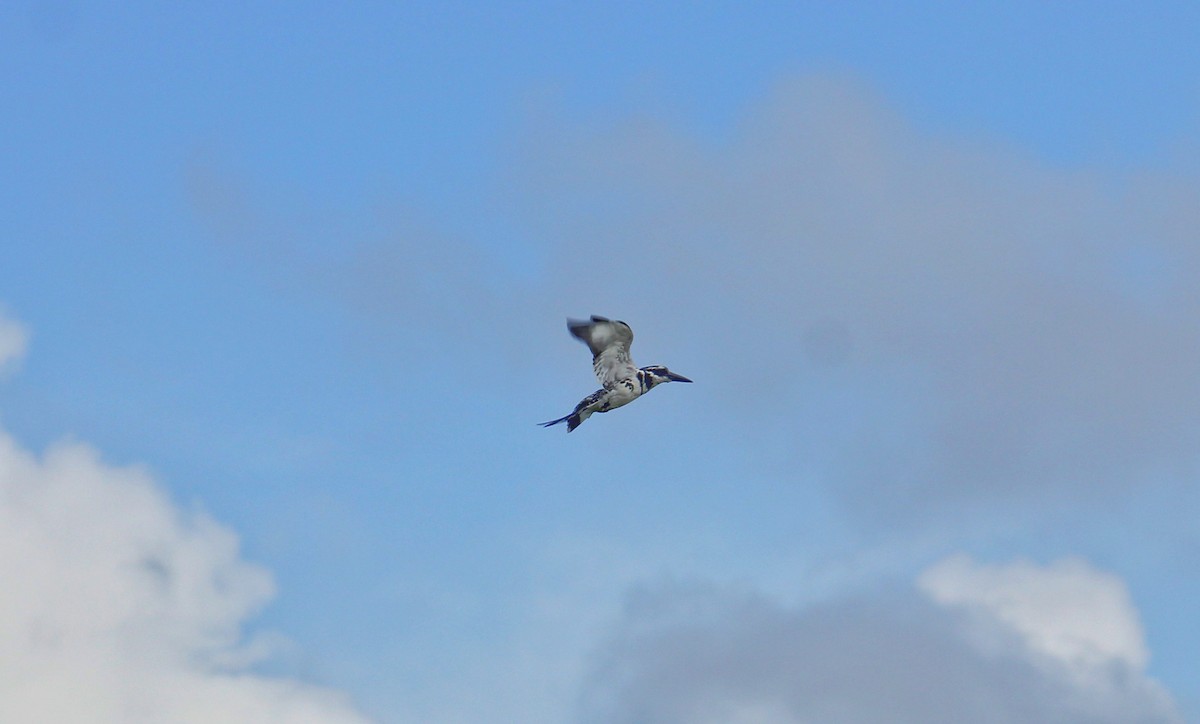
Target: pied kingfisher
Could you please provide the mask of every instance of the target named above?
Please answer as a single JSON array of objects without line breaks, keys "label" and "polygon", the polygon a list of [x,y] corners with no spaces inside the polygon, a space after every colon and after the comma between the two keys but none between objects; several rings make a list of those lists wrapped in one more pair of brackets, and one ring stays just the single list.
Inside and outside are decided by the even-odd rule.
[{"label": "pied kingfisher", "polygon": [[598,412],[602,413],[628,404],[659,384],[672,381],[691,383],[690,379],[677,374],[660,365],[636,368],[630,356],[630,348],[633,338],[632,329],[625,323],[593,315],[590,321],[568,320],[568,328],[571,334],[588,345],[593,354],[593,369],[603,387],[582,400],[569,415],[541,424],[546,427],[567,421],[567,432],[572,431],[592,414]]}]

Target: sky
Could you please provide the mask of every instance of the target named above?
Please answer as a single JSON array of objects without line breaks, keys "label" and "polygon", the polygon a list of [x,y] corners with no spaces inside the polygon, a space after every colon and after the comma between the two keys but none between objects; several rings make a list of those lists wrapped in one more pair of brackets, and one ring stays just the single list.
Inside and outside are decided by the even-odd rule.
[{"label": "sky", "polygon": [[[1199,722],[1200,595],[1200,63],[1200,8],[1192,3],[709,3],[703,9],[668,3],[119,3],[19,0],[0,7],[0,570],[0,720],[68,722],[545,722],[550,723]],[[690,378],[566,432],[534,424],[561,416],[597,387],[585,348],[567,334],[564,320],[593,314],[629,322],[638,365],[663,364]]]}]

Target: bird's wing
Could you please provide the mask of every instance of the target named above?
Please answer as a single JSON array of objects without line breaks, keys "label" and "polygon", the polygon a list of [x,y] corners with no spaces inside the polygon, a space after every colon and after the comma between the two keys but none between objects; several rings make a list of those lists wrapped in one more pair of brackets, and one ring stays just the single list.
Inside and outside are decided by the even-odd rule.
[{"label": "bird's wing", "polygon": [[632,330],[625,322],[615,321],[593,315],[590,321],[568,320],[568,328],[572,335],[586,343],[592,352],[594,372],[603,386],[608,388],[620,381],[636,376],[637,369],[630,356],[630,348],[633,338]]}]

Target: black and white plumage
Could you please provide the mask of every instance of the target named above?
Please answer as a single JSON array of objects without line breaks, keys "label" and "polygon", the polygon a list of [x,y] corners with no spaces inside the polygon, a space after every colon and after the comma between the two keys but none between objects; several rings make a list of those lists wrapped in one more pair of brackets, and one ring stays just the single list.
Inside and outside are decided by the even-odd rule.
[{"label": "black and white plumage", "polygon": [[577,427],[593,413],[608,411],[628,404],[659,384],[672,381],[691,383],[690,379],[677,374],[660,365],[637,368],[629,355],[634,333],[626,323],[593,315],[589,321],[568,320],[568,328],[571,334],[587,344],[593,355],[593,370],[603,387],[582,400],[568,416],[540,424],[546,427],[566,421],[568,433]]}]

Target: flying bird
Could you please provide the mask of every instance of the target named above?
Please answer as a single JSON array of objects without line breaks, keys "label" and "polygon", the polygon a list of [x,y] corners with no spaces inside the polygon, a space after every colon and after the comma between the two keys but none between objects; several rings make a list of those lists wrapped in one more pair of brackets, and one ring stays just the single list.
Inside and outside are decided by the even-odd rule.
[{"label": "flying bird", "polygon": [[547,427],[566,421],[568,432],[572,431],[592,414],[598,412],[602,413],[628,404],[661,383],[674,381],[689,383],[693,381],[660,365],[636,368],[631,358],[630,351],[633,335],[631,328],[624,322],[593,315],[589,321],[568,320],[568,328],[571,334],[587,344],[593,355],[593,369],[603,387],[582,400],[571,413],[561,418],[540,424]]}]

